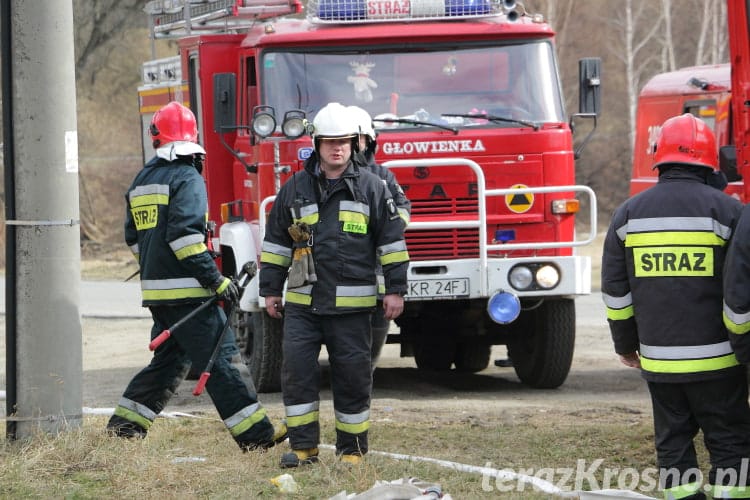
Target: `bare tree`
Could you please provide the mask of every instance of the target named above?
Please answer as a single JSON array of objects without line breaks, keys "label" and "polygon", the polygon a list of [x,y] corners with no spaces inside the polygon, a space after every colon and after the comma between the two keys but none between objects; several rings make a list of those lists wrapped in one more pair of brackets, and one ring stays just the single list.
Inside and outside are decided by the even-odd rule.
[{"label": "bare tree", "polygon": [[96,55],[108,55],[111,51],[110,42],[122,34],[125,30],[145,26],[145,14],[143,10],[148,0],[74,0],[75,39],[76,49],[76,77],[79,81],[84,74],[89,79],[89,83],[93,85],[97,76],[97,72],[93,66],[99,65],[105,59]]},{"label": "bare tree", "polygon": [[665,15],[663,10],[658,8],[656,13],[650,8],[652,4],[648,2],[633,2],[633,0],[625,0],[620,8],[615,14],[611,22],[614,30],[620,34],[621,47],[611,47],[610,52],[623,63],[626,75],[626,87],[625,91],[628,104],[628,135],[631,148],[634,141],[634,129],[637,105],[637,101],[641,80],[650,74],[654,65],[658,63],[659,59],[654,53],[652,45],[659,31],[663,28]]}]

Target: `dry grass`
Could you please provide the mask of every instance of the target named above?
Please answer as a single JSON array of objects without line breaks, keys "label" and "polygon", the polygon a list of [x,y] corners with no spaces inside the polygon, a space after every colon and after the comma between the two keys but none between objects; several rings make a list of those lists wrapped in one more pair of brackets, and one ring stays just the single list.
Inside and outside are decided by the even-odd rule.
[{"label": "dry grass", "polygon": [[[106,436],[103,431],[107,418],[100,416],[86,416],[82,428],[64,432],[56,437],[42,434],[21,442],[6,442],[0,446],[0,498],[253,498],[282,496],[269,479],[286,472],[277,466],[281,454],[288,449],[286,443],[265,453],[240,453],[219,420],[158,419],[146,440],[123,440]],[[522,417],[514,413],[513,419],[465,417],[435,421],[426,416],[410,422],[376,422],[371,433],[371,449],[428,457],[481,467],[505,468],[554,482],[559,481],[562,468],[577,469],[580,459],[588,466],[601,457],[604,461],[594,474],[598,485],[583,481],[578,487],[585,489],[604,487],[603,468],[632,467],[640,471],[652,466],[654,459],[650,418],[647,414],[589,412],[583,411],[550,422],[549,415],[528,410]],[[378,481],[410,477],[438,483],[455,499],[496,498],[541,499],[555,496],[536,491],[529,484],[499,483],[491,477],[418,461],[401,460],[371,452],[362,466],[350,467],[337,462],[331,449],[322,449],[321,463],[290,471],[300,489],[297,498],[329,498],[344,490],[349,494],[366,491]],[[334,430],[323,421],[323,442],[334,442]],[[513,489],[500,495],[497,484]],[[563,488],[571,489],[576,486],[572,479]],[[618,488],[616,481],[608,486]]]}]

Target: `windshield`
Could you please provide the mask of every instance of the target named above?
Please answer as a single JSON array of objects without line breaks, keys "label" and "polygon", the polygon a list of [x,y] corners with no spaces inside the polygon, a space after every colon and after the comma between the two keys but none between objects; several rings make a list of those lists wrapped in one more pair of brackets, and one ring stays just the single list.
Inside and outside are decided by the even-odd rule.
[{"label": "windshield", "polygon": [[[322,50],[317,51],[264,51],[262,63],[262,99],[265,104],[274,107],[277,117],[292,109],[302,109],[312,121],[316,112],[329,102],[361,106],[376,120],[376,128],[410,128],[427,126],[431,123],[458,128],[479,126],[496,127],[522,126],[512,120],[535,124],[565,121],[558,77],[551,45],[547,41],[514,45],[479,47],[425,47],[362,52]],[[479,118],[472,115],[486,115],[489,119]],[[508,120],[490,120],[494,117]]]}]

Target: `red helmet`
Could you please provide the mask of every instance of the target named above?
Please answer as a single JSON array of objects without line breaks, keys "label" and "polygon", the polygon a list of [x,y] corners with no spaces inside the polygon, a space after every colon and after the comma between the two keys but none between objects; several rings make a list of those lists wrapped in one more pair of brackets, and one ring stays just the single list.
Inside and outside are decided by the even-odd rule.
[{"label": "red helmet", "polygon": [[654,168],[662,165],[671,163],[688,164],[706,167],[714,170],[718,170],[718,153],[714,133],[704,121],[689,113],[685,113],[679,116],[673,117],[665,121],[661,128],[656,144],[654,156]]},{"label": "red helmet", "polygon": [[172,101],[157,111],[153,117],[149,129],[154,148],[158,148],[172,142],[179,141],[185,141],[197,143],[198,131],[195,117],[191,110],[178,102]]}]

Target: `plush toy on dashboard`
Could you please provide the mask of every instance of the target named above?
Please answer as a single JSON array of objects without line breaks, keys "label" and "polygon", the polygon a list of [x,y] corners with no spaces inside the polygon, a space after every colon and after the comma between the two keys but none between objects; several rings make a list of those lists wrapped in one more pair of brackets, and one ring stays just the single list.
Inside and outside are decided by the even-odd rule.
[{"label": "plush toy on dashboard", "polygon": [[355,74],[354,76],[348,76],[347,81],[353,84],[355,94],[355,98],[359,101],[368,103],[373,101],[373,94],[371,89],[376,88],[378,86],[376,82],[369,77],[370,71],[375,65],[375,63],[360,63],[353,60],[350,64]]}]

